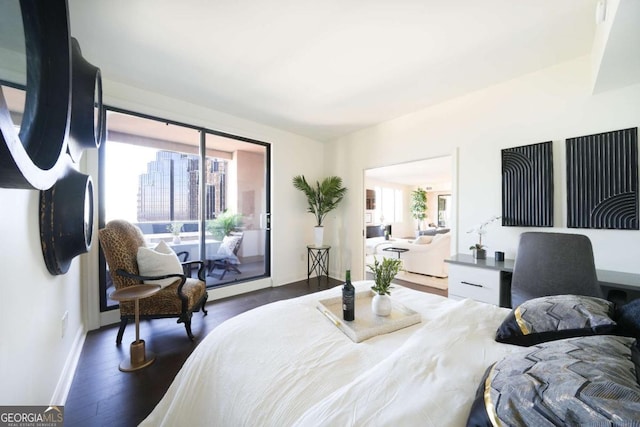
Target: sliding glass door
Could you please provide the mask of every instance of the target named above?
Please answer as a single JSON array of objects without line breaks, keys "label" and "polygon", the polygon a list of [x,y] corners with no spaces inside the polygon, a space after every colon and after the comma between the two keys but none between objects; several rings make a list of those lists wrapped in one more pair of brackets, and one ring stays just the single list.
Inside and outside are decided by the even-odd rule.
[{"label": "sliding glass door", "polygon": [[[270,146],[268,144],[150,117],[143,117],[129,112],[107,110],[107,138],[100,151],[101,164],[100,171],[100,226],[113,219],[124,219],[137,225],[141,230],[149,247],[153,247],[163,240],[184,260],[202,260],[206,266],[207,287],[224,286],[269,275],[269,234],[268,224],[269,206],[268,175]],[[107,266],[101,255],[101,311],[115,308],[118,304],[107,297],[113,290]],[[191,275],[196,276],[195,268]]]}]

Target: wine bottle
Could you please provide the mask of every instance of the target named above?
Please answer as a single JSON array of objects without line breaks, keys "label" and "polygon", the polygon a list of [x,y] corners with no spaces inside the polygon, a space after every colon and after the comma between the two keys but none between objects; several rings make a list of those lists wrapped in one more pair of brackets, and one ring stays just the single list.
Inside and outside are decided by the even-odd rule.
[{"label": "wine bottle", "polygon": [[346,270],[346,282],[345,282],[342,290],[343,308],[343,319],[346,321],[353,321],[355,317],[355,289],[351,282],[350,270]]}]

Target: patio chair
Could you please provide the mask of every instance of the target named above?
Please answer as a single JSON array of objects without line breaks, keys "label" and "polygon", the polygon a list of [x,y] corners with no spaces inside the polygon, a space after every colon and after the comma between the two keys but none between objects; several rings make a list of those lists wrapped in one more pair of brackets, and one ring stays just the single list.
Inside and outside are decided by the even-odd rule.
[{"label": "patio chair", "polygon": [[223,279],[227,272],[231,271],[240,275],[241,271],[237,267],[240,263],[237,254],[241,245],[243,237],[243,233],[239,232],[232,232],[227,236],[225,236],[218,250],[217,254],[208,257],[208,275],[213,275],[214,270],[221,268],[222,272],[219,278],[221,280]]}]

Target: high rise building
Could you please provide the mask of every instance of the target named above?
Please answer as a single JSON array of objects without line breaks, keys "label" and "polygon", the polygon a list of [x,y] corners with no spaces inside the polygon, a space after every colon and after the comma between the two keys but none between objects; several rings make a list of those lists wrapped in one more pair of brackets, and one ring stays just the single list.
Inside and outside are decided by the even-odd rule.
[{"label": "high rise building", "polygon": [[[157,221],[196,221],[199,217],[200,207],[199,203],[200,163],[199,156],[167,151],[159,151],[156,155],[156,160],[148,163],[147,172],[139,176],[137,218],[138,222]],[[211,219],[226,209],[226,181],[227,161],[207,158],[205,164],[205,190],[206,200],[205,219]]]}]

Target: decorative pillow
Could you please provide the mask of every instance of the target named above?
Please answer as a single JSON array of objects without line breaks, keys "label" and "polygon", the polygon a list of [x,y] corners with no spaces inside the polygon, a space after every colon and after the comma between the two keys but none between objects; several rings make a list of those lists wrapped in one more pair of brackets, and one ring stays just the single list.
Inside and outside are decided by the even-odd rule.
[{"label": "decorative pillow", "polygon": [[[137,258],[139,273],[142,276],[161,276],[171,274],[183,274],[183,270],[181,262],[173,250],[162,240],[154,249],[143,247],[138,248]],[[144,284],[160,284],[163,288],[172,284],[179,278],[171,278],[152,280],[145,280]]]},{"label": "decorative pillow", "polygon": [[503,322],[496,333],[496,341],[511,344],[526,346],[548,341],[572,337],[611,333],[616,327],[616,323],[612,318],[614,311],[614,304],[609,301],[595,297],[576,295],[556,295],[541,297],[526,301],[511,312]]},{"label": "decorative pillow", "polygon": [[636,340],[635,345],[632,346],[632,349],[631,358],[635,366],[636,378],[639,384],[640,384],[640,340]]},{"label": "decorative pillow", "polygon": [[616,312],[615,319],[618,325],[618,328],[616,332],[622,335],[635,337],[640,340],[640,299],[635,299],[617,309]]},{"label": "decorative pillow", "polygon": [[420,236],[414,240],[413,243],[414,244],[428,244],[432,242],[432,240],[435,240],[434,237],[430,236]]},{"label": "decorative pillow", "polygon": [[606,335],[575,338],[539,344],[524,351],[509,355],[489,368],[480,384],[466,426],[515,425],[539,426],[544,425],[637,425],[640,408],[640,386],[637,381],[631,355],[634,344],[633,338]]},{"label": "decorative pillow", "polygon": [[229,235],[231,236],[225,236],[218,250],[218,255],[221,255],[227,258],[227,261],[233,264],[240,264],[240,262],[236,255],[233,252],[234,248],[241,237],[237,236]]}]

